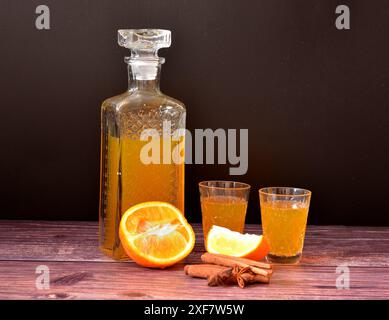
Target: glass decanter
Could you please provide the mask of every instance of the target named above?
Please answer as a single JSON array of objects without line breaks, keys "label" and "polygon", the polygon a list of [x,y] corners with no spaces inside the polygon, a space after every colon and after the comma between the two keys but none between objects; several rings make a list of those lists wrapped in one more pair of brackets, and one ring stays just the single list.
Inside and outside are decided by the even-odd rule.
[{"label": "glass decanter", "polygon": [[[184,161],[166,161],[166,156],[179,146],[178,144],[184,145],[182,132],[185,128],[186,109],[183,103],[165,95],[159,89],[160,66],[164,63],[164,58],[158,56],[158,49],[169,47],[171,43],[171,32],[167,30],[153,29],[118,30],[118,41],[119,45],[131,50],[131,56],[125,58],[128,68],[129,85],[127,91],[104,101],[101,110],[101,153],[99,235],[100,249],[108,255],[116,259],[128,259],[121,245],[119,237],[119,226],[121,217],[127,209],[136,204],[148,201],[163,201],[171,203],[184,212]],[[150,130],[154,132],[153,141],[158,144],[161,151],[154,159],[161,160],[148,163],[141,156],[150,140],[144,141],[141,134]],[[172,141],[171,137],[178,132],[182,133],[180,139]],[[180,155],[183,160],[184,148],[180,148]]]}]

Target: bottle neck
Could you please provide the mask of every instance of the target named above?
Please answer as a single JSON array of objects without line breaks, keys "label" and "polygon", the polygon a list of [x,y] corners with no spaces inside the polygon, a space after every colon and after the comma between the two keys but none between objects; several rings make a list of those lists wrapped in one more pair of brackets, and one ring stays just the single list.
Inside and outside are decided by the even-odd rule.
[{"label": "bottle neck", "polygon": [[158,92],[160,91],[159,87],[161,67],[161,63],[153,61],[154,62],[139,60],[130,60],[128,63],[128,90],[131,91],[139,90],[144,91],[154,91]]}]

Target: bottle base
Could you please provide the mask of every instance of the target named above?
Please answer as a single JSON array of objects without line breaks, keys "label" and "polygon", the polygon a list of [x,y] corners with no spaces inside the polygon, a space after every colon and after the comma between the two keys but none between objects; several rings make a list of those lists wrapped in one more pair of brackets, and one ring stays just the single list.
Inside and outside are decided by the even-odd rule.
[{"label": "bottle base", "polygon": [[122,249],[116,250],[109,249],[101,246],[99,248],[102,253],[111,258],[118,261],[126,261],[131,260],[123,251]]}]

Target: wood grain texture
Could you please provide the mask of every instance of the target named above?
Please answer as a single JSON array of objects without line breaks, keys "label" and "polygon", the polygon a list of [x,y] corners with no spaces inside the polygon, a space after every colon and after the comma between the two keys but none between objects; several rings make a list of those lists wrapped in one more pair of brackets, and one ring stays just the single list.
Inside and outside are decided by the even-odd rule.
[{"label": "wood grain texture", "polygon": [[[187,263],[200,263],[200,256],[204,251],[200,225],[194,225],[197,239],[194,251],[185,261],[166,270],[154,270],[140,267],[132,262],[116,262],[100,253],[97,247],[97,222],[0,221],[0,299],[389,299],[389,228],[327,226],[309,227],[307,231],[302,264],[295,266],[275,266],[270,285],[257,284],[243,289],[237,287],[219,288],[209,288],[204,279],[194,279],[184,275],[183,266]],[[38,290],[35,286],[35,267],[44,264],[50,268],[50,290]],[[336,290],[336,267],[345,263],[350,267],[350,290]],[[260,225],[247,225],[246,232],[260,233]]]}]

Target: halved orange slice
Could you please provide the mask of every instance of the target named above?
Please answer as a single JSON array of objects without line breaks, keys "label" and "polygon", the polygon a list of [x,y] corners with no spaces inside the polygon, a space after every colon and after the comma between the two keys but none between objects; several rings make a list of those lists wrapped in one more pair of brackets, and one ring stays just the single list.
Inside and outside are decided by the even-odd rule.
[{"label": "halved orange slice", "polygon": [[210,230],[207,237],[206,247],[208,252],[251,259],[255,260],[259,260],[265,257],[269,251],[269,247],[264,237],[253,234],[244,234],[230,230],[226,228],[214,225]]},{"label": "halved orange slice", "polygon": [[195,242],[195,235],[193,230],[181,212],[171,204],[163,202],[145,202],[136,205],[128,209],[122,217],[119,230],[119,235],[124,249],[130,258],[140,265],[147,267],[158,268],[164,268],[172,265],[185,258],[193,249]]}]

